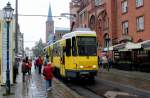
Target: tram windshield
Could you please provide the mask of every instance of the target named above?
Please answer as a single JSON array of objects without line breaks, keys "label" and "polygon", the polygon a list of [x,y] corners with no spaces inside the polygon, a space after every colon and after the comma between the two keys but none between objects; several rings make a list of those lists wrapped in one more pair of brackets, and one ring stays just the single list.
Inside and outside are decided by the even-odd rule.
[{"label": "tram windshield", "polygon": [[86,55],[91,56],[95,56],[97,53],[97,48],[96,37],[91,37],[79,36],[81,37],[77,37],[77,41],[78,51],[79,56],[88,56]]}]

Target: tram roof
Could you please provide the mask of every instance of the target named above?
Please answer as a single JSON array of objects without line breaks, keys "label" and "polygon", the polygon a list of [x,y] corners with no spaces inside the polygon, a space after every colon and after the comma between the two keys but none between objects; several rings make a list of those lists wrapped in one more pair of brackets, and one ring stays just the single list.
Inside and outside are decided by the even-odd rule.
[{"label": "tram roof", "polygon": [[63,40],[71,38],[75,36],[83,35],[87,35],[91,34],[92,35],[96,35],[96,32],[95,31],[91,31],[87,30],[89,31],[74,31],[70,33],[68,33],[62,36],[62,39],[59,40],[49,45],[44,48],[45,49],[50,46]]},{"label": "tram roof", "polygon": [[91,35],[96,35],[96,32],[94,31],[74,31],[70,33],[68,33],[62,36],[62,39],[66,39],[74,37],[75,36],[84,35],[88,34],[86,35],[93,34]]}]

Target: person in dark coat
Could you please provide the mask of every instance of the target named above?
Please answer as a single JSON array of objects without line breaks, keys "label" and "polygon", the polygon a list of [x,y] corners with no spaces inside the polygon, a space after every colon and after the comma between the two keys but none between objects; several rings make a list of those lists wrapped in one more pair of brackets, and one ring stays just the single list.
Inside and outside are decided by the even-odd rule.
[{"label": "person in dark coat", "polygon": [[16,80],[18,73],[19,61],[19,57],[18,59],[16,56],[15,61],[13,68],[13,82],[16,83],[17,83]]},{"label": "person in dark coat", "polygon": [[24,83],[25,79],[25,75],[27,72],[28,66],[26,65],[26,61],[27,60],[23,59],[22,64],[22,79]]}]

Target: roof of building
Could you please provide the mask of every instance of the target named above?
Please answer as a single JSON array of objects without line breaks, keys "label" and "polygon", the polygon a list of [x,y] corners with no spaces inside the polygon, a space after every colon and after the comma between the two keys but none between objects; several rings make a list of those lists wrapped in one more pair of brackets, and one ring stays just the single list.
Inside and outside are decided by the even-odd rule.
[{"label": "roof of building", "polygon": [[53,21],[52,17],[51,4],[49,4],[49,8],[47,21]]},{"label": "roof of building", "polygon": [[55,29],[55,33],[59,32],[66,33],[70,32],[70,28],[57,27]]}]

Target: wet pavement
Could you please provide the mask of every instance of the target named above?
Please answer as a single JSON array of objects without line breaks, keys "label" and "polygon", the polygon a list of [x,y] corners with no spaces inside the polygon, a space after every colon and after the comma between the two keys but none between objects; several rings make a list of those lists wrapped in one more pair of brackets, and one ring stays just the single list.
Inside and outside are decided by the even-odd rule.
[{"label": "wet pavement", "polygon": [[95,83],[90,85],[88,83],[87,86],[84,82],[84,88],[86,88],[91,91],[97,94],[97,95],[104,96],[104,98],[150,98],[150,79],[150,73],[137,72],[125,71],[115,69],[111,69],[108,73],[108,71],[104,69],[103,72],[99,72],[95,80]]},{"label": "wet pavement", "polygon": [[105,80],[115,82],[119,84],[121,84],[131,87],[139,89],[143,91],[148,92],[150,93],[150,73],[139,72],[135,71],[126,71],[114,69],[110,69],[109,73],[105,68],[103,71],[104,72],[99,72],[98,76],[101,80]]},{"label": "wet pavement", "polygon": [[67,87],[62,83],[58,80],[54,78],[52,84],[53,86],[52,91],[51,91],[47,93],[45,87],[45,82],[42,75],[39,75],[33,68],[32,73],[32,75],[26,75],[26,81],[24,82],[22,82],[22,77],[20,72],[19,75],[17,79],[17,84],[13,86],[11,86],[11,91],[13,94],[14,95],[7,96],[3,96],[3,95],[5,92],[5,87],[0,87],[0,98],[84,98],[82,97]]},{"label": "wet pavement", "polygon": [[[97,83],[94,85],[88,85],[87,84],[86,89],[90,91],[97,92],[98,95],[102,95],[106,97],[107,98],[150,98],[149,96],[150,94],[150,73],[146,73],[133,71],[125,71],[114,69],[110,69],[109,73],[108,71],[104,69],[103,72],[99,72],[97,78],[96,77]],[[11,92],[14,93],[13,95],[9,96],[2,96],[5,91],[5,87],[0,87],[0,98],[47,98],[47,93],[45,87],[45,82],[42,75],[39,75],[33,68],[32,70],[32,75],[26,75],[26,80],[23,84],[21,73],[19,75],[17,79],[17,84],[11,87]],[[52,91],[48,93],[48,98],[84,98],[81,96],[82,94],[77,93],[66,86],[61,82],[55,78],[54,78],[52,83],[53,87]],[[78,89],[77,89],[80,93],[82,91]],[[89,93],[87,94],[91,95],[93,94]],[[97,98],[92,96],[91,98]],[[85,94],[87,93],[86,91]]]}]

